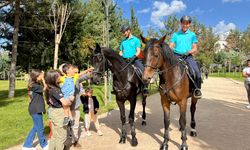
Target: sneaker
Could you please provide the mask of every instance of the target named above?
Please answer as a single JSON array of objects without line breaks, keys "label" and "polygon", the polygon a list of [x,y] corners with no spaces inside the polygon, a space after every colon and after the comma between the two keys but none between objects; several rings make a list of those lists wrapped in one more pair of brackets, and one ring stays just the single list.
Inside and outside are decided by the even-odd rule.
[{"label": "sneaker", "polygon": [[91,136],[92,135],[90,131],[86,131],[86,135],[89,136]]},{"label": "sneaker", "polygon": [[248,109],[250,109],[250,104],[249,104],[245,107]]},{"label": "sneaker", "polygon": [[48,150],[49,148],[48,144],[41,150]]},{"label": "sneaker", "polygon": [[101,130],[98,130],[97,132],[99,136],[102,136],[103,134]]},{"label": "sneaker", "polygon": [[36,148],[32,147],[30,148],[26,147],[22,147],[22,150],[38,150]]},{"label": "sneaker", "polygon": [[67,126],[68,125],[70,120],[69,121],[69,117],[64,117],[63,124],[63,126]]}]

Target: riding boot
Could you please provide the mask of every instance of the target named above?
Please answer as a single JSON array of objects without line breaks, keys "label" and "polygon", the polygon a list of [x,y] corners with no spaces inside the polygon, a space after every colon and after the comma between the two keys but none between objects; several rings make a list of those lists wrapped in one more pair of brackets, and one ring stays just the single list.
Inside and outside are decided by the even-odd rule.
[{"label": "riding boot", "polygon": [[194,91],[194,97],[199,99],[203,96],[202,95],[200,88],[201,90],[201,84],[202,80],[203,79],[200,78],[196,79],[196,83],[197,87]]}]

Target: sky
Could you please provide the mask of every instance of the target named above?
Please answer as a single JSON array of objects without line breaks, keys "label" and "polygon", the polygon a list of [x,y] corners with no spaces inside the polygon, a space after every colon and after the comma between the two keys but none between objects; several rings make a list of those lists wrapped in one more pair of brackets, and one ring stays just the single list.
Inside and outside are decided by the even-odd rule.
[{"label": "sky", "polygon": [[162,21],[166,20],[167,16],[171,15],[175,15],[179,18],[184,15],[188,15],[192,17],[197,17],[198,21],[207,26],[213,28],[214,33],[218,34],[222,34],[226,33],[232,29],[237,29],[241,31],[245,31],[250,24],[250,0],[114,0],[114,2],[117,2],[118,6],[122,8],[124,18],[130,18],[130,11],[131,5],[135,10],[136,16],[138,19],[139,24],[145,35],[147,30],[150,26],[154,29],[158,29],[163,27]]}]

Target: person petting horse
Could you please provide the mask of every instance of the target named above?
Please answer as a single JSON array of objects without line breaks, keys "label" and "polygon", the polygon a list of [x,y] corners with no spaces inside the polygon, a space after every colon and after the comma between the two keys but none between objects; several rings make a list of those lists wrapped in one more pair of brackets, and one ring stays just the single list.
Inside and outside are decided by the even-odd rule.
[{"label": "person petting horse", "polygon": [[[141,55],[141,45],[140,41],[137,37],[133,35],[130,26],[127,24],[125,24],[121,26],[121,30],[120,30],[123,34],[125,38],[123,38],[122,42],[121,40],[119,55],[123,57],[126,61],[127,62],[133,63],[136,67],[140,69],[141,73],[142,72],[144,71],[144,67],[141,60],[140,61]],[[146,83],[144,83],[144,91],[143,89],[144,94],[148,94],[148,84]]]},{"label": "person petting horse", "polygon": [[174,50],[175,55],[179,58],[183,58],[193,69],[195,73],[195,77],[196,76],[194,84],[195,84],[194,96],[197,98],[201,98],[202,97],[201,88],[201,83],[202,81],[200,71],[198,67],[197,63],[193,58],[194,53],[198,52],[197,51],[197,45],[198,41],[195,33],[191,31],[190,32],[191,19],[189,16],[183,16],[180,20],[181,26],[181,30],[173,34],[170,40],[169,47]]}]

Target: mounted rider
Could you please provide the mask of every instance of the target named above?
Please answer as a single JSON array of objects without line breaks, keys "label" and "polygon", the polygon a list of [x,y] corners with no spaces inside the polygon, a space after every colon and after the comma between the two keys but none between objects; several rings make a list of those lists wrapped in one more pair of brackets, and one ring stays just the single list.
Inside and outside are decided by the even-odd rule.
[{"label": "mounted rider", "polygon": [[[121,42],[120,47],[119,55],[123,57],[127,63],[128,62],[129,62],[133,64],[143,72],[144,70],[144,65],[142,64],[141,57],[141,45],[140,41],[136,36],[132,35],[132,32],[129,24],[125,24],[121,26],[120,32],[122,32],[124,36],[124,37]],[[144,94],[148,94],[148,88],[147,90],[148,84],[146,83],[144,83],[144,91],[143,89]]]},{"label": "mounted rider", "polygon": [[197,45],[198,41],[195,33],[189,30],[191,23],[192,22],[191,17],[187,16],[183,16],[180,20],[181,26],[181,30],[178,31],[173,34],[170,40],[169,47],[174,50],[175,55],[179,58],[184,58],[184,59],[193,69],[195,73],[196,78],[195,79],[195,86],[194,95],[196,98],[200,98],[202,97],[201,88],[201,83],[202,81],[200,71],[198,67],[197,62],[193,59],[193,55],[198,51],[197,49]]}]

